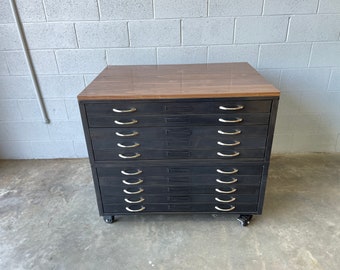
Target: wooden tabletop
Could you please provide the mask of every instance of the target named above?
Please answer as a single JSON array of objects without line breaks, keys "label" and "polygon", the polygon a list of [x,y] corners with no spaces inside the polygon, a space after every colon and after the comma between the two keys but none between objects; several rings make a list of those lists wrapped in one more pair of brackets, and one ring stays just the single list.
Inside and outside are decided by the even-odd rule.
[{"label": "wooden tabletop", "polygon": [[247,63],[222,63],[220,64],[202,64],[180,65],[159,65],[137,66],[109,66],[102,71],[93,82],[82,91],[78,96],[78,100],[104,100],[143,99],[198,98],[245,97],[255,96],[259,97],[264,96],[279,96],[280,92],[274,86],[269,83]]}]

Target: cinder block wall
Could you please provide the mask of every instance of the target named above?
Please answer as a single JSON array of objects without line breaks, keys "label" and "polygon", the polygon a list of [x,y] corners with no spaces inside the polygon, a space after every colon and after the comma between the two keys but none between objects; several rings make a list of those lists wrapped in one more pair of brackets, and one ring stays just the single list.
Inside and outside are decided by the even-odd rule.
[{"label": "cinder block wall", "polygon": [[107,65],[202,63],[247,61],[282,92],[274,143],[274,152],[287,152],[340,151],[340,0],[16,0],[46,104],[51,123],[46,125],[41,118],[8,0],[0,0],[0,158],[58,158],[87,156],[76,99],[76,95]]}]

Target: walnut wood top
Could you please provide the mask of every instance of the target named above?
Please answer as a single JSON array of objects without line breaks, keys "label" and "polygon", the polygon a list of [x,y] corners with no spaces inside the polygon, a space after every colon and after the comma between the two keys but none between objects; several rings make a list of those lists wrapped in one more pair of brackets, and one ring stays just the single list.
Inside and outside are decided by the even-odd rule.
[{"label": "walnut wood top", "polygon": [[110,100],[137,99],[204,98],[243,97],[258,96],[279,96],[280,92],[274,86],[269,83],[247,63],[225,63],[221,64],[203,64],[181,65],[165,65],[133,66],[109,66],[102,71],[95,80],[78,95],[78,100]]}]

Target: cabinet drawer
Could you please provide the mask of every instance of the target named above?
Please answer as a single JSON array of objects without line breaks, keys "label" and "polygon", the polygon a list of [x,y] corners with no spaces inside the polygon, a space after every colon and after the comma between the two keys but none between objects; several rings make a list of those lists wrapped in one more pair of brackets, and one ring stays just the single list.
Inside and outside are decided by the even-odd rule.
[{"label": "cabinet drawer", "polygon": [[[201,162],[186,162],[182,160],[181,162],[177,162],[173,165],[170,161],[164,162],[152,162],[150,165],[150,162],[145,163],[141,162],[137,164],[132,164],[129,162],[122,162],[118,164],[105,166],[101,166],[96,169],[98,177],[104,177],[119,176],[130,177],[165,176],[163,177],[174,176],[199,175],[212,175],[215,177],[226,177],[240,175],[262,175],[263,165],[261,164],[253,164],[231,163],[229,164],[225,161],[222,162],[214,160],[207,161],[203,163]],[[210,165],[206,165],[209,161]],[[159,163],[165,164],[163,166]]]},{"label": "cabinet drawer", "polygon": [[122,214],[148,213],[161,213],[174,212],[190,212],[223,213],[227,213],[233,212],[240,213],[244,212],[249,214],[257,212],[257,204],[150,204],[132,205],[110,204],[104,204],[103,207],[105,213]]},{"label": "cabinet drawer", "polygon": [[219,147],[220,148],[216,147],[212,149],[188,150],[141,150],[143,149],[127,150],[121,149],[120,151],[108,150],[94,150],[94,159],[98,161],[104,161],[117,160],[122,161],[129,160],[132,162],[138,160],[152,160],[175,159],[184,159],[188,158],[193,159],[245,159],[249,158],[258,159],[262,159],[264,156],[265,148],[253,149],[227,149]]},{"label": "cabinet drawer", "polygon": [[213,101],[206,101],[202,100],[190,102],[181,100],[173,102],[151,102],[145,101],[141,102],[135,101],[120,101],[104,103],[89,103],[85,104],[87,115],[104,115],[108,116],[125,115],[135,115],[158,114],[181,114],[185,113],[190,114],[198,114],[223,113],[227,114],[237,112],[257,113],[260,112],[269,112],[271,108],[271,100],[242,100],[221,99]]},{"label": "cabinet drawer", "polygon": [[268,124],[270,113],[255,113],[251,114],[239,113],[235,113],[230,115],[216,114],[188,115],[169,115],[165,117],[158,115],[152,115],[142,116],[138,115],[130,116],[106,116],[88,115],[88,121],[89,127],[131,127],[164,126],[170,127],[183,126],[202,126],[206,125],[215,126],[226,126]]}]

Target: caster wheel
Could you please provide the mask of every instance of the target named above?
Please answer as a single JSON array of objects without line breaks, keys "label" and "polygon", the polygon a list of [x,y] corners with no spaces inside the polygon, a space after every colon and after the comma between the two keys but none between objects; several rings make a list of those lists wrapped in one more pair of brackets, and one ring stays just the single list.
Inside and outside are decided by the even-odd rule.
[{"label": "caster wheel", "polygon": [[243,225],[244,227],[249,225],[250,224],[250,220],[251,220],[253,216],[251,215],[241,215],[236,219],[241,223],[242,227]]},{"label": "caster wheel", "polygon": [[103,218],[106,223],[111,224],[114,222],[114,216],[104,216]]}]

